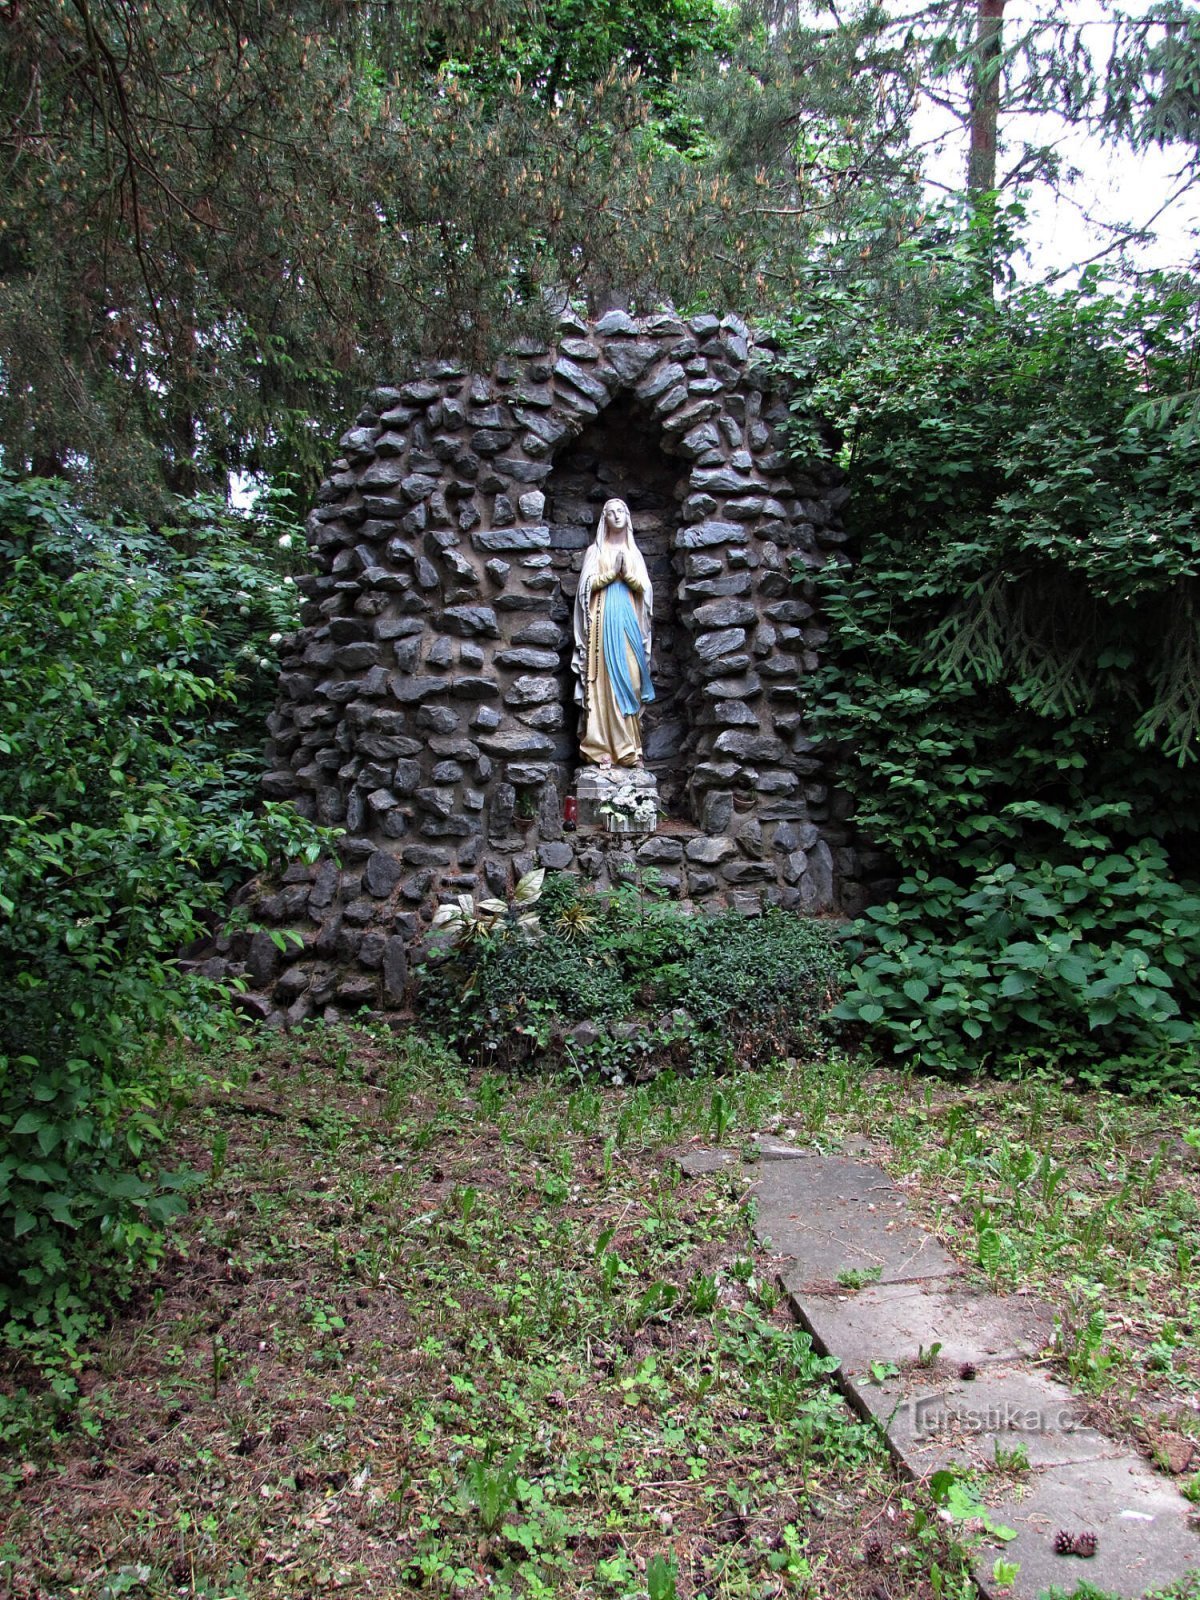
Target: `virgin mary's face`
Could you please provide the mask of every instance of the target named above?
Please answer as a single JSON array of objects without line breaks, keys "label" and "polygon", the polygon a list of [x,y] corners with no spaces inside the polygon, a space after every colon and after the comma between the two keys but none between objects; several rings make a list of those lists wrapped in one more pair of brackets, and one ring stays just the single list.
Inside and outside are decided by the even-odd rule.
[{"label": "virgin mary's face", "polygon": [[614,535],[622,539],[629,529],[629,517],[627,509],[623,502],[615,501],[610,503],[605,509],[606,534],[611,539]]}]

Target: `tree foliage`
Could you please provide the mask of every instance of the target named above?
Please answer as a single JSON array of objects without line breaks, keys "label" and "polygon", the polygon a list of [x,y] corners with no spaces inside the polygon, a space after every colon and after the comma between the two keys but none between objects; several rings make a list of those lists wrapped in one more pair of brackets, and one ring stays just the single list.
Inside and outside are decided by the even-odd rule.
[{"label": "tree foliage", "polygon": [[832,664],[818,685],[818,724],[840,745],[862,832],[891,858],[899,880],[894,899],[861,924],[857,987],[843,1007],[919,1058],[943,1065],[1046,1057],[1085,1065],[1192,1048],[1199,991],[1200,901],[1189,886],[1200,865],[1200,539],[1194,517],[1200,486],[1200,442],[1153,401],[1194,383],[1198,304],[1191,284],[1162,282],[1142,296],[1114,300],[1094,278],[1072,296],[1022,291],[992,312],[971,287],[970,268],[943,264],[941,303],[923,326],[854,320],[850,303],[812,308],[785,329],[786,367],[810,389],[795,417],[798,448],[821,447],[815,417],[839,420],[851,479],[858,564],[825,572],[819,586],[832,631]]},{"label": "tree foliage", "polygon": [[[315,466],[333,422],[359,389],[425,352],[487,354],[526,321],[544,315],[543,290],[568,291],[585,277],[692,292],[699,278],[680,231],[727,233],[727,218],[696,176],[646,137],[670,72],[696,44],[715,12],[702,0],[647,4],[661,36],[646,54],[647,85],[634,81],[627,4],[562,4],[534,28],[512,34],[512,7],[353,7],[329,0],[290,5],[184,0],[27,0],[0,30],[5,199],[0,224],[0,426],[10,467],[80,471],[109,501],[221,481],[227,467]],[[568,42],[561,70],[549,58],[559,40]],[[523,61],[532,68],[531,93],[519,76]]]},{"label": "tree foliage", "polygon": [[0,213],[0,432],[9,468],[74,474],[99,503],[162,507],[161,491],[223,485],[228,470],[318,473],[328,438],[359,392],[431,353],[484,361],[566,294],[750,308],[795,286],[797,262],[846,223],[848,201],[868,188],[911,183],[899,100],[877,89],[878,56],[864,30],[799,30],[782,49],[760,28],[746,36],[718,0],[482,0],[471,7],[176,0],[23,0],[0,31],[0,150],[5,162]]}]

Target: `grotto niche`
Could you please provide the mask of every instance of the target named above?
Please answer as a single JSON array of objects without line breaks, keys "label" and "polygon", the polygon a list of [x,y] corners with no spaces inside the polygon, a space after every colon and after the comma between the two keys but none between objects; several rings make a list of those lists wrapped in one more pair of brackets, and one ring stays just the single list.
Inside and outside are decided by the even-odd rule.
[{"label": "grotto niche", "polygon": [[[786,459],[776,430],[788,413],[765,368],[768,352],[737,317],[632,316],[616,310],[590,323],[568,313],[552,346],[519,345],[487,375],[433,362],[410,381],[376,390],[348,433],[306,525],[315,571],[297,580],[306,598],[301,630],[285,642],[264,793],[344,831],[332,856],[248,891],[253,918],[297,934],[286,956],[266,931],[223,939],[224,970],[247,975],[265,1015],[281,1023],[404,1004],[411,950],[422,942],[439,904],[463,894],[505,895],[522,873],[539,864],[604,888],[654,866],[662,891],[702,913],[731,906],[754,915],[770,904],[818,913],[859,908],[865,891],[845,820],[850,809],[805,726],[806,684],[826,639],[804,571],[847,558],[839,514],[847,493],[835,468],[799,470]],[[639,835],[609,833],[592,809],[570,825],[581,783],[570,620],[581,567],[605,500],[625,499],[654,586],[653,700],[642,719],[646,769],[658,786],[658,827]]]}]

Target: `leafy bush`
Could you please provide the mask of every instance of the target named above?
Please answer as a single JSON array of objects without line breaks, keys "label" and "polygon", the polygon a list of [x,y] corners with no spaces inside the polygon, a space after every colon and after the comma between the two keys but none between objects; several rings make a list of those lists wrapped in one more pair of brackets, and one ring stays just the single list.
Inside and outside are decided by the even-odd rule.
[{"label": "leafy bush", "polygon": [[[423,974],[418,1001],[424,1016],[465,1055],[510,1067],[547,1052],[624,1073],[640,1058],[655,1054],[678,1065],[712,1064],[798,1048],[817,1037],[821,1018],[838,995],[842,956],[830,926],[775,910],[753,921],[731,911],[707,920],[656,900],[652,871],[640,884],[597,895],[566,876],[548,878],[539,908],[540,937],[478,939],[451,960],[431,963]],[[600,1025],[600,1037],[586,1047],[565,1039],[569,1029],[580,1020]]]},{"label": "leafy bush", "polygon": [[[92,523],[80,516],[56,485],[0,478],[0,975],[0,1315],[41,1331],[48,1345],[80,1323],[83,1293],[99,1263],[129,1270],[159,1249],[161,1225],[181,1207],[181,1176],[156,1171],[152,1157],[162,1135],[154,1112],[169,1085],[148,1055],[148,1039],[184,1016],[196,1028],[213,990],[181,976],[174,961],[179,948],[202,933],[227,889],[277,857],[316,852],[321,834],[285,807],[248,811],[244,782],[230,783],[220,760],[242,737],[237,703],[244,660],[233,617],[258,602],[262,624],[286,619],[287,586],[232,518],[206,525],[194,507],[182,529],[159,534]],[[251,665],[255,683],[265,681],[267,659],[258,643]]]},{"label": "leafy bush", "polygon": [[[780,331],[783,366],[804,384],[793,417],[797,453],[837,450],[850,475],[854,562],[803,575],[831,630],[827,668],[814,682],[816,727],[837,747],[864,841],[875,843],[894,868],[892,898],[856,926],[856,967],[838,1015],[863,1021],[888,1046],[944,1069],[1035,1058],[1122,1080],[1196,1082],[1195,1034],[1200,795],[1200,444],[1186,405],[1197,354],[1195,286],[1163,281],[1143,295],[1107,299],[1095,277],[1062,298],[1029,289],[994,307],[967,270],[943,263],[942,287],[930,291],[927,317],[907,328],[854,320],[846,303],[810,308]],[[831,445],[816,419],[833,418],[843,443]]]}]

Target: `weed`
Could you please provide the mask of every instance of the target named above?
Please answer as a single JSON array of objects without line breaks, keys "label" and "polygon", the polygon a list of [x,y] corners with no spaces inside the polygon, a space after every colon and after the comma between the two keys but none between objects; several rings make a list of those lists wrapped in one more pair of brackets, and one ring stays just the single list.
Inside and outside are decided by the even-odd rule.
[{"label": "weed", "polygon": [[1010,1447],[1006,1447],[997,1439],[993,1446],[994,1465],[996,1472],[1018,1475],[1028,1473],[1030,1469],[1030,1461],[1027,1448],[1023,1441],[1018,1441]]},{"label": "weed", "polygon": [[844,1268],[837,1273],[836,1280],[838,1285],[852,1291],[857,1291],[870,1284],[877,1283],[881,1279],[882,1268],[877,1265],[865,1268]]}]

